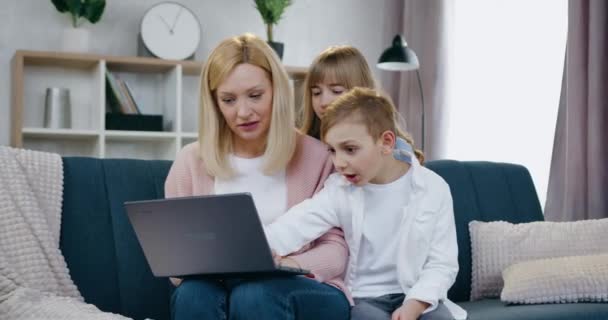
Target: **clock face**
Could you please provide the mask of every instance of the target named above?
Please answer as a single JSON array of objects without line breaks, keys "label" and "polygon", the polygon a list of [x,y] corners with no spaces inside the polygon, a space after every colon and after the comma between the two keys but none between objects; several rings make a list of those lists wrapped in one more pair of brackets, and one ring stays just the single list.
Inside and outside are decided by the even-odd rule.
[{"label": "clock face", "polygon": [[198,47],[200,42],[201,30],[199,22],[196,16],[187,8],[180,4],[171,2],[163,2],[152,7],[145,13],[141,23],[141,34],[142,40],[146,47],[151,53],[160,58],[165,59],[183,60],[194,54]]}]

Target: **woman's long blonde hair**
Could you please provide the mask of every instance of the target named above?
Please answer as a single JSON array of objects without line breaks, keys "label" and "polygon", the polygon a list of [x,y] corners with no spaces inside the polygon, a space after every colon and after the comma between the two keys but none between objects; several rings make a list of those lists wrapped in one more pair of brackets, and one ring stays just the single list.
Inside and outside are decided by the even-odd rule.
[{"label": "woman's long blonde hair", "polygon": [[300,123],[300,132],[319,138],[320,120],[315,113],[312,106],[311,87],[328,79],[345,86],[347,91],[355,87],[366,87],[372,89],[376,88],[376,84],[374,80],[370,69],[364,57],[359,50],[354,47],[347,45],[329,47],[317,56],[309,68],[304,83],[304,92],[303,107],[301,108]]},{"label": "woman's long blonde hair", "polygon": [[233,134],[217,105],[216,90],[238,64],[248,63],[260,67],[266,71],[272,83],[273,89],[271,121],[264,154],[265,160],[263,170],[266,175],[286,168],[294,153],[296,144],[296,132],[294,128],[295,117],[293,92],[287,73],[275,52],[266,43],[255,35],[246,33],[242,35],[229,38],[221,42],[211,53],[201,73],[200,93],[199,134],[200,154],[208,174],[215,177],[226,178],[232,177],[235,173],[226,156],[233,152]]},{"label": "woman's long blonde hair", "polygon": [[422,151],[415,148],[414,142],[410,135],[401,129],[398,122],[399,116],[398,112],[389,98],[373,89],[357,87],[339,97],[327,107],[323,116],[321,127],[321,138],[323,142],[329,129],[345,119],[355,117],[356,121],[365,125],[369,133],[374,140],[379,139],[384,131],[390,130],[398,137],[402,138],[410,144],[418,161],[422,164],[424,163],[424,155]]}]

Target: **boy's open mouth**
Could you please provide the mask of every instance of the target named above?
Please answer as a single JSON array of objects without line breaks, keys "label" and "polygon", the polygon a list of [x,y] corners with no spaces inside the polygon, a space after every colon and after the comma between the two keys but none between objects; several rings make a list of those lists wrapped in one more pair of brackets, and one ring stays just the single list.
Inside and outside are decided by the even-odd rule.
[{"label": "boy's open mouth", "polygon": [[343,174],[346,179],[352,183],[356,183],[359,179],[357,174]]}]

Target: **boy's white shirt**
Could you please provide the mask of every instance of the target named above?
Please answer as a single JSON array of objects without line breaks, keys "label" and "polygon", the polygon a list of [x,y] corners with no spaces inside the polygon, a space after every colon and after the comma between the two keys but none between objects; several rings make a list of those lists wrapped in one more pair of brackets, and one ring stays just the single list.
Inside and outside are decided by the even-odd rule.
[{"label": "boy's white shirt", "polygon": [[[458,270],[458,251],[451,193],[447,184],[440,176],[420,165],[416,158],[412,156],[412,188],[409,201],[404,208],[400,234],[401,238],[397,263],[398,279],[406,297],[404,302],[413,299],[426,302],[431,305],[423,312],[427,313],[436,309],[440,300],[449,309],[455,319],[467,319],[467,311],[447,299],[447,291],[454,283]],[[265,227],[265,232],[271,248],[278,254],[283,256],[298,250],[303,246],[317,238],[333,227],[342,227],[350,253],[350,257],[344,280],[348,288],[352,291],[352,283],[357,274],[356,268],[362,234],[364,199],[362,188],[353,185],[336,172],[327,179],[323,189],[313,197],[295,206],[271,224]]]}]

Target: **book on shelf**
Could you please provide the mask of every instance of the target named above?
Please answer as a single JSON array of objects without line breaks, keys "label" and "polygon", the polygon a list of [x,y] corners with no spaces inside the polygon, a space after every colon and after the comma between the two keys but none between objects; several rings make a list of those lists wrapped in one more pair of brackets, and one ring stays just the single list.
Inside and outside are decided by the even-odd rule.
[{"label": "book on shelf", "polygon": [[106,70],[106,95],[108,104],[110,108],[111,112],[125,114],[140,114],[140,110],[136,103],[131,90],[126,82],[112,74],[110,71]]},{"label": "book on shelf", "polygon": [[116,81],[115,77],[107,69],[105,73],[106,85],[106,97],[107,103],[110,108],[111,112],[116,113],[123,113],[123,108],[120,94],[120,90]]},{"label": "book on shelf", "polygon": [[127,81],[123,81],[128,95],[130,100],[132,103],[136,112],[136,114],[141,114],[141,109],[139,108],[139,104],[137,101],[137,99],[133,93],[133,91],[131,87]]},{"label": "book on shelf", "polygon": [[123,113],[128,114],[136,114],[137,112],[126,88],[125,83],[122,79],[117,78],[117,82],[119,86],[120,92],[124,102],[125,112]]}]

